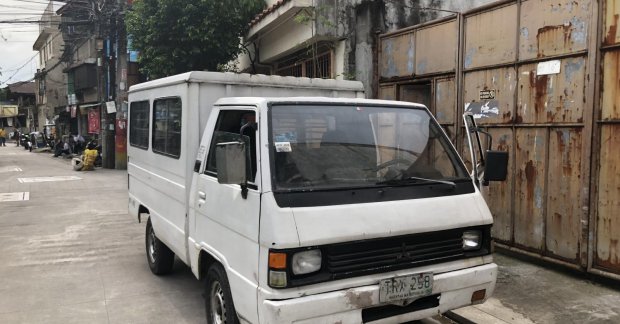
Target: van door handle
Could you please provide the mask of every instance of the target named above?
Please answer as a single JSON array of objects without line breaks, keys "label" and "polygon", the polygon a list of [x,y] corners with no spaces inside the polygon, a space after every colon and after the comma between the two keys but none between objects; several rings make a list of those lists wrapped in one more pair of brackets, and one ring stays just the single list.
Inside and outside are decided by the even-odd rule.
[{"label": "van door handle", "polygon": [[206,200],[206,193],[201,191],[198,191],[198,197],[203,200]]}]

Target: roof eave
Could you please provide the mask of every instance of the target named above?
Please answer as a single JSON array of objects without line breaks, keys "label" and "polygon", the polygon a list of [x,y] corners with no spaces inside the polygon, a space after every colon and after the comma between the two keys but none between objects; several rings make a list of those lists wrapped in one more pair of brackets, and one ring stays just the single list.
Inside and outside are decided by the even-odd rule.
[{"label": "roof eave", "polygon": [[297,14],[301,9],[311,7],[313,6],[313,0],[290,0],[283,3],[270,9],[266,9],[263,13],[259,14],[250,24],[250,28],[246,36],[246,40],[250,40],[257,36],[259,32],[263,31],[272,26],[277,26],[281,22],[288,20]]}]

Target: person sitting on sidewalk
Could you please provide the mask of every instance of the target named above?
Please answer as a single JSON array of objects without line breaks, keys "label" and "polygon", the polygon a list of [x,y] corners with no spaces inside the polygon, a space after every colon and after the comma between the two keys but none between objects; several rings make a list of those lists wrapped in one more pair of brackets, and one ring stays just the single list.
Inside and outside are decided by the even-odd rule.
[{"label": "person sitting on sidewalk", "polygon": [[77,154],[81,154],[85,147],[85,140],[83,136],[78,133],[76,133],[73,137],[74,147],[73,145],[74,150],[73,151]]},{"label": "person sitting on sidewalk", "polygon": [[80,158],[73,158],[73,164],[74,170],[79,171],[90,171],[94,170],[94,165],[96,157],[97,159],[98,152],[95,147],[94,143],[89,143],[87,147]]},{"label": "person sitting on sidewalk", "polygon": [[70,156],[71,154],[71,150],[69,144],[66,142],[63,143],[61,140],[57,140],[59,141],[55,144],[54,149],[55,152],[54,157],[57,157],[61,155],[64,156]]}]

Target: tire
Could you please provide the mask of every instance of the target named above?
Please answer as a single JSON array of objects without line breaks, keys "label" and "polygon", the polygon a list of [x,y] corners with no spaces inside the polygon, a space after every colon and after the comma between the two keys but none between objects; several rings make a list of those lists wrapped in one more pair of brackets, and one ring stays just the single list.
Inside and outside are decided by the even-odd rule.
[{"label": "tire", "polygon": [[205,306],[207,321],[210,324],[237,324],[239,323],[233,302],[229,284],[225,271],[220,264],[212,264],[208,270],[205,282]]},{"label": "tire", "polygon": [[153,274],[158,275],[162,275],[169,274],[172,270],[174,263],[174,253],[163,243],[156,237],[149,217],[146,227],[145,243],[146,247],[146,256],[149,267]]}]

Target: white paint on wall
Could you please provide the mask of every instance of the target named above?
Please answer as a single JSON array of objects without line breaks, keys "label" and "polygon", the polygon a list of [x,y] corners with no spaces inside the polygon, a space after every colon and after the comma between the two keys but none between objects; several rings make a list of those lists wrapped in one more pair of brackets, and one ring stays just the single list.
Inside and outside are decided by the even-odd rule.
[{"label": "white paint on wall", "polygon": [[335,54],[334,61],[334,68],[335,78],[338,80],[346,80],[350,77],[344,75],[345,71],[344,67],[345,61],[344,54],[345,56],[346,43],[345,39],[340,41],[336,42],[335,51],[334,49]]}]

